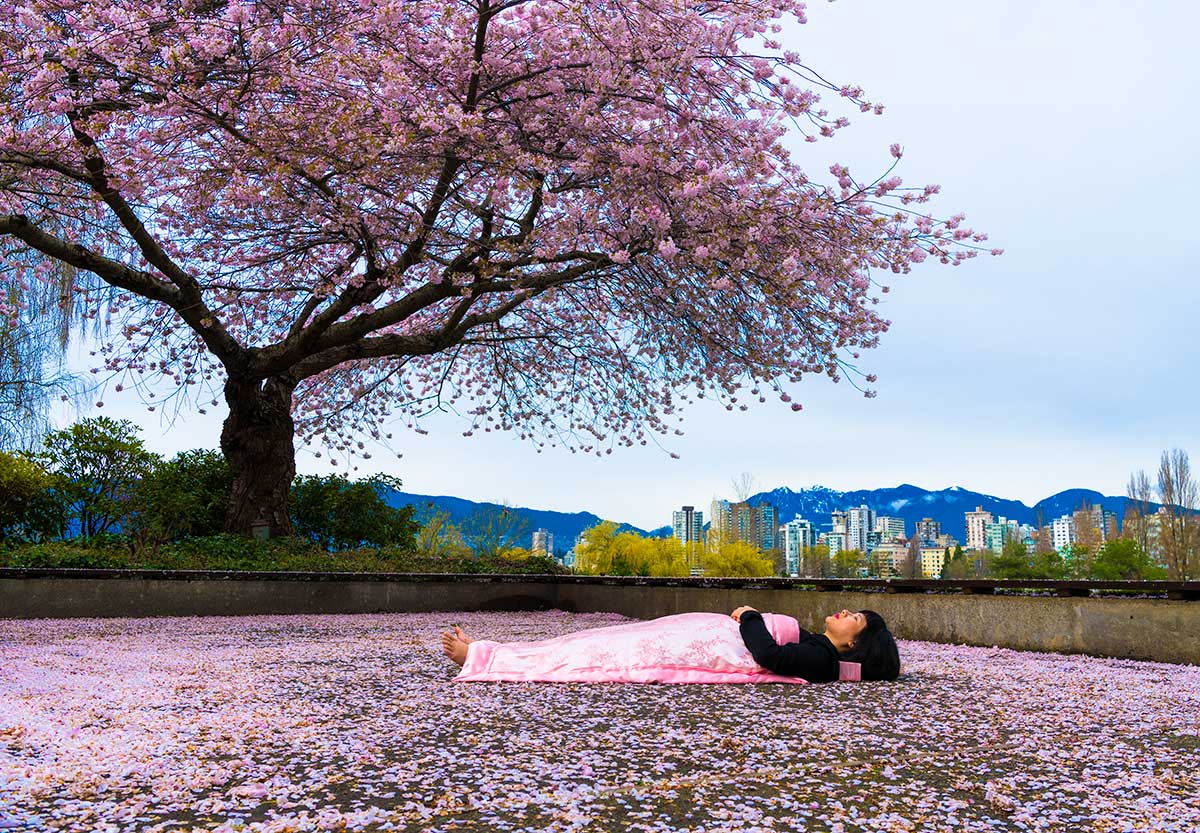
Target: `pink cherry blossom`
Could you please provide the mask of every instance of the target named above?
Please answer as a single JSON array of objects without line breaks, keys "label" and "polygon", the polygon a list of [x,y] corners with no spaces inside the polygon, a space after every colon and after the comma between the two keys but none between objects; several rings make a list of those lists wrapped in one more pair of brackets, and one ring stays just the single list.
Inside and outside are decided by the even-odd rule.
[{"label": "pink cherry blossom", "polygon": [[364,830],[628,830],[642,833],[704,830],[997,831],[1127,830],[1190,833],[1200,827],[1200,668],[901,640],[902,676],[895,682],[810,685],[698,685],[454,683],[458,668],[440,653],[439,633],[456,622],[475,638],[528,641],[629,621],[611,613],[575,614],[555,610],[532,613],[441,612],[397,614],[34,620],[0,620],[0,830],[269,833]]},{"label": "pink cherry blossom", "polygon": [[[904,274],[929,255],[955,264],[984,251],[958,216],[946,224],[903,207],[927,201],[937,188],[871,195],[839,165],[830,184],[810,178],[784,146],[790,129],[809,139],[833,136],[850,122],[822,106],[822,94],[852,111],[881,111],[858,84],[828,83],[773,40],[782,22],[804,20],[802,2],[639,0],[623,3],[446,3],[427,0],[291,0],[285,3],[76,0],[25,0],[0,6],[0,239],[101,277],[105,291],[77,286],[82,306],[114,324],[95,367],[126,389],[164,385],[197,402],[221,399],[254,415],[260,399],[286,411],[301,439],[339,454],[353,453],[353,439],[396,419],[416,432],[423,416],[442,403],[499,416],[498,428],[605,454],[621,435],[639,441],[674,428],[651,405],[687,404],[701,384],[727,393],[765,382],[795,385],[803,375],[845,361],[845,350],[876,347],[887,326],[867,302],[874,271]],[[24,258],[4,262],[14,282],[50,280],[51,272]],[[607,395],[616,375],[631,395],[618,402]],[[782,263],[793,252],[806,274]]]}]

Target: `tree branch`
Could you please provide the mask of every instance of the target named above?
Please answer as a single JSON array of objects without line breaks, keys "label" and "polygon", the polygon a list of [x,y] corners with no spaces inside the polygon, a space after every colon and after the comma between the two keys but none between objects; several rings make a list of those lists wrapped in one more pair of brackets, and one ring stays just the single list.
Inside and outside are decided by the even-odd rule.
[{"label": "tree branch", "polygon": [[[549,288],[571,282],[608,266],[608,260],[603,260],[574,266],[523,284],[523,291],[494,309],[463,318],[458,310],[451,316],[463,319],[454,326],[447,325],[436,331],[416,334],[390,334],[369,338],[360,336],[341,344],[332,345],[299,361],[286,369],[297,380],[313,376],[347,361],[376,358],[434,354],[461,342],[470,331],[478,327],[499,323],[504,317],[532,298]],[[275,373],[283,369],[266,368],[258,372]],[[512,284],[506,284],[508,289],[513,289]],[[368,328],[368,333],[379,328]],[[435,285],[427,285],[423,290]],[[456,289],[451,287],[451,295]]]},{"label": "tree branch", "polygon": [[68,178],[84,184],[91,185],[90,175],[84,170],[70,166],[52,158],[19,151],[11,151],[0,156],[0,165],[10,165],[35,170],[45,170],[59,173]]},{"label": "tree branch", "polygon": [[82,131],[71,118],[71,131],[83,150],[85,168],[89,175],[89,182],[100,197],[106,203],[135,242],[145,259],[176,285],[190,302],[203,305],[201,294],[197,282],[173,261],[149,232],[125,199],[111,184],[107,177],[105,161],[99,147],[92,137]]},{"label": "tree branch", "polygon": [[156,277],[150,273],[130,267],[95,252],[81,245],[69,242],[44,232],[24,215],[0,216],[0,234],[16,237],[34,249],[51,258],[94,273],[113,285],[139,294],[174,307],[183,302],[182,294],[177,287]]},{"label": "tree branch", "polygon": [[[345,315],[357,306],[374,301],[387,290],[382,280],[390,275],[402,275],[423,257],[425,245],[450,192],[450,186],[463,161],[452,152],[447,154],[443,167],[422,217],[420,233],[408,245],[398,262],[386,270],[369,269],[361,285],[349,288],[324,310],[313,319],[312,323],[299,329],[294,326],[283,343],[262,351],[262,360],[273,365],[292,363],[302,356]],[[507,5],[492,8],[488,0],[481,0],[478,20],[472,46],[475,65],[480,66],[484,58],[487,28],[492,17]],[[405,317],[442,297],[450,297],[424,285],[395,306],[395,312]],[[464,113],[476,110],[481,73],[476,69],[471,75],[463,107]],[[426,302],[426,296],[436,296]]]},{"label": "tree branch", "polygon": [[42,231],[24,215],[0,216],[0,235],[8,235],[19,239],[32,248],[51,258],[94,273],[110,284],[170,306],[198,333],[211,351],[226,364],[244,350],[216,320],[214,315],[204,307],[194,307],[179,287],[148,272],[133,268],[86,248]]}]

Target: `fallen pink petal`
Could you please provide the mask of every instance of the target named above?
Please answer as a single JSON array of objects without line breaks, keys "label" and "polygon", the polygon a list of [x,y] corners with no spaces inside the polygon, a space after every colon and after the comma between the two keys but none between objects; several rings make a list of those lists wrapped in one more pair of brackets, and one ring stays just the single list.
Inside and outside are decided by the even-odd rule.
[{"label": "fallen pink petal", "polygon": [[473,638],[528,641],[628,621],[612,613],[452,613],[0,621],[0,829],[25,831],[484,831],[617,829],[635,831],[925,831],[1008,830],[1193,831],[1200,827],[1200,667],[902,641],[903,675],[894,683],[703,685],[451,682],[458,668],[441,654],[439,632],[455,621]]}]

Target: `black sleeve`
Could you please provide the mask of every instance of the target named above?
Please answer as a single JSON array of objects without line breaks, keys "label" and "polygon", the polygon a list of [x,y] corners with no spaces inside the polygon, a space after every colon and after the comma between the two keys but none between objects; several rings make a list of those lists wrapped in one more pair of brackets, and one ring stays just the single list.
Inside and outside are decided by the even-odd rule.
[{"label": "black sleeve", "polygon": [[802,633],[801,642],[779,645],[771,635],[760,613],[756,611],[748,611],[740,617],[739,630],[745,644],[757,663],[768,670],[784,676],[797,676],[812,682],[825,682],[837,679],[837,658],[818,642]]}]

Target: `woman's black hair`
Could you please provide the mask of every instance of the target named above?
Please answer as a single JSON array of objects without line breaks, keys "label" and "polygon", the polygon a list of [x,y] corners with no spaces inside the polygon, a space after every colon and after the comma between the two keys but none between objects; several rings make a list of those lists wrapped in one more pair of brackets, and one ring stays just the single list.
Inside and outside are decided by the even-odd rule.
[{"label": "woman's black hair", "polygon": [[861,663],[861,679],[866,680],[895,680],[900,672],[900,662],[898,650],[895,640],[882,616],[872,610],[862,610],[867,622],[866,628],[854,638],[852,648],[840,657],[841,661]]}]

